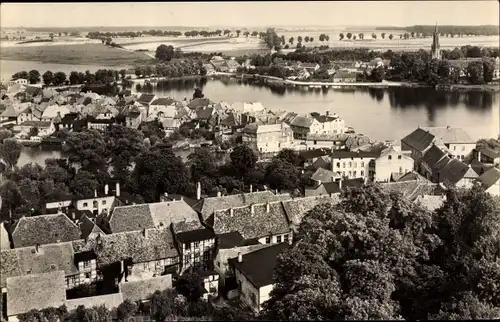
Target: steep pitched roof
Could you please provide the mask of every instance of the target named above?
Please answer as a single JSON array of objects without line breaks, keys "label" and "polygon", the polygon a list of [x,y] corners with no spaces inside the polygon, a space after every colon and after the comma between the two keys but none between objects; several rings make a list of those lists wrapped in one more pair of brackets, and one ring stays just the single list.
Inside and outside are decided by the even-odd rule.
[{"label": "steep pitched roof", "polygon": [[204,198],[192,207],[200,214],[205,222],[215,211],[225,209],[240,207],[252,204],[259,204],[290,199],[290,194],[281,194],[277,195],[270,191],[269,190],[256,192],[233,195],[229,195],[218,197],[212,197]]},{"label": "steep pitched roof", "polygon": [[476,150],[482,154],[492,159],[495,159],[500,157],[500,151],[495,150],[485,146],[483,146]]},{"label": "steep pitched roof", "polygon": [[152,101],[150,105],[163,105],[167,106],[172,104],[175,103],[175,100],[171,98],[157,98],[156,100]]},{"label": "steep pitched roof", "polygon": [[16,277],[11,277],[7,279],[7,293],[9,294],[7,298],[7,315],[10,316],[25,313],[32,309],[43,309],[49,307],[59,307],[65,303],[66,297],[66,285],[64,271],[54,271],[54,272]]},{"label": "steep pitched roof", "polygon": [[213,103],[207,98],[197,98],[190,101],[187,106],[192,109],[195,109],[201,107],[205,107]]},{"label": "steep pitched roof", "polygon": [[154,94],[150,94],[144,93],[136,100],[141,104],[146,104],[146,105],[150,104],[155,97],[155,95]]},{"label": "steep pitched roof", "polygon": [[355,178],[353,179],[347,179],[335,182],[327,182],[321,183],[324,187],[328,194],[334,194],[341,193],[344,189],[349,188],[358,188],[363,186],[364,184],[364,178]]},{"label": "steep pitched roof", "polygon": [[89,235],[94,234],[104,234],[104,232],[91,220],[84,214],[79,218],[78,225],[80,229],[81,233],[81,238],[87,238]]},{"label": "steep pitched roof", "polygon": [[57,214],[53,215],[45,215],[30,217],[22,217],[18,222],[12,234],[12,236],[14,247],[22,247],[55,243],[76,240],[80,238],[80,229],[64,214]]},{"label": "steep pitched roof", "polygon": [[311,179],[316,181],[323,182],[331,182],[331,181],[339,176],[338,174],[330,170],[329,170],[319,167],[311,177]]},{"label": "steep pitched roof", "polygon": [[422,130],[426,130],[435,137],[439,139],[446,144],[469,143],[476,143],[469,135],[468,133],[461,128],[441,127],[427,127]]},{"label": "steep pitched roof", "polygon": [[267,247],[242,255],[242,262],[238,262],[236,258],[230,259],[228,260],[229,264],[237,269],[257,288],[273,284],[273,278],[274,272],[277,262],[277,256],[288,248],[290,246],[286,243],[281,243]]},{"label": "steep pitched roof", "polygon": [[290,122],[290,126],[300,127],[305,128],[310,128],[310,127],[314,122],[314,118],[310,117],[306,117],[298,115]]},{"label": "steep pitched roof", "polygon": [[217,236],[218,245],[218,249],[228,249],[240,246],[242,246],[245,240],[239,231],[233,231],[231,232],[230,232],[219,234]]},{"label": "steep pitched roof", "polygon": [[[470,170],[475,173],[475,172],[462,162],[456,159],[451,159],[445,167],[441,170],[440,175],[440,182],[447,182],[445,183],[455,184],[461,180],[467,174],[468,170]],[[477,177],[477,174],[474,175]]]},{"label": "steep pitched roof", "polygon": [[237,231],[246,239],[259,238],[270,235],[287,233],[289,231],[288,220],[285,211],[281,202],[273,202],[266,204],[255,204],[247,206],[239,207],[223,210],[219,210],[214,213],[214,219],[213,228],[215,233],[219,234]]},{"label": "steep pitched roof", "polygon": [[196,119],[203,120],[208,120],[211,118],[214,111],[214,108],[201,108],[203,109],[199,109],[196,114]]},{"label": "steep pitched roof", "polygon": [[201,226],[197,212],[190,207],[184,200],[169,201],[154,203],[116,207],[113,212],[110,219],[110,227],[113,233],[119,232],[139,230],[144,228],[165,227],[169,227],[171,223],[188,222],[193,222],[197,223],[197,227]]},{"label": "steep pitched roof", "polygon": [[116,308],[124,301],[123,297],[121,293],[112,293],[114,294],[109,294],[96,296],[92,296],[73,299],[66,300],[65,304],[68,310],[68,311],[72,311],[78,308],[81,304],[87,308],[91,308],[91,307],[103,305],[110,310],[112,310]]},{"label": "steep pitched roof", "polygon": [[289,220],[293,225],[298,226],[302,220],[303,217],[312,209],[318,205],[323,204],[333,204],[333,199],[326,195],[321,196],[316,196],[299,198],[295,198],[291,200],[285,201],[282,202],[287,216]]},{"label": "steep pitched roof", "polygon": [[401,140],[403,142],[415,149],[422,152],[432,143],[435,138],[435,136],[431,133],[419,127]]},{"label": "steep pitched roof", "polygon": [[170,228],[164,228],[158,229],[154,228],[141,231],[124,232],[105,235],[100,235],[95,238],[89,238],[86,243],[84,239],[73,242],[75,252],[94,251],[97,256],[97,261],[99,265],[108,265],[126,259],[132,259],[133,263],[141,263],[179,256],[174,244],[173,238]]},{"label": "steep pitched roof", "polygon": [[129,300],[133,302],[145,300],[150,298],[153,293],[158,290],[161,291],[168,289],[172,287],[172,278],[171,274],[138,281],[128,282],[124,282],[120,284],[120,292],[123,296],[123,300]]},{"label": "steep pitched roof", "polygon": [[422,161],[431,167],[431,168],[435,166],[440,160],[446,156],[446,153],[436,145],[432,145],[428,151],[424,154]]},{"label": "steep pitched roof", "polygon": [[492,167],[481,175],[478,179],[483,185],[486,189],[490,188],[492,186],[497,183],[500,178],[500,169],[496,168],[497,167]]}]

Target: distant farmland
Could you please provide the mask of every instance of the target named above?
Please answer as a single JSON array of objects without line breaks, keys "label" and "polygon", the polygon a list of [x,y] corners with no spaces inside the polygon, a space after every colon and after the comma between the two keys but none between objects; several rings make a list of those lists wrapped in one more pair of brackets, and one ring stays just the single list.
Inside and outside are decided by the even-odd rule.
[{"label": "distant farmland", "polygon": [[83,65],[92,65],[115,66],[144,64],[152,62],[152,59],[143,53],[127,51],[105,46],[101,44],[74,44],[70,45],[46,46],[29,46],[25,47],[21,46],[1,48],[1,58],[4,60],[36,61],[44,63],[53,63]]}]

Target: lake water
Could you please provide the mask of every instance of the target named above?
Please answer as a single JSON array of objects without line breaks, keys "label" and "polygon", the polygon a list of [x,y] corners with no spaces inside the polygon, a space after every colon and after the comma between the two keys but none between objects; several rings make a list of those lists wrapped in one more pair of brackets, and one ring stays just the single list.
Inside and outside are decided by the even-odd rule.
[{"label": "lake water", "polygon": [[152,88],[143,87],[141,91],[155,93],[160,96],[167,96],[180,100],[191,97],[195,87],[201,87],[205,96],[216,102],[223,101],[230,103],[238,101],[260,102],[267,108],[273,110],[284,110],[303,114],[313,112],[323,113],[327,111],[334,112],[344,119],[348,126],[354,127],[357,133],[362,133],[378,140],[395,140],[401,138],[419,126],[448,126],[465,128],[474,139],[497,136],[500,131],[499,119],[500,111],[499,103],[500,94],[481,92],[462,93],[438,92],[432,89],[423,88],[413,89],[406,88],[368,89],[363,88],[344,90],[331,89],[327,90],[310,90],[303,87],[297,87],[282,89],[275,89],[233,79],[224,80],[163,82]]}]

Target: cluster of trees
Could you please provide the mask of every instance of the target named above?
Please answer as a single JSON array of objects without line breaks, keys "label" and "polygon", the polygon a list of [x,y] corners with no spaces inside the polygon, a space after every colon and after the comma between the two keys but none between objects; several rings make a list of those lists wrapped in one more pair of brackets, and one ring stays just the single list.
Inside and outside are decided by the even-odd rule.
[{"label": "cluster of trees", "polygon": [[206,70],[201,60],[191,59],[181,59],[183,60],[168,61],[154,65],[155,66],[149,65],[139,66],[135,68],[135,73],[137,77],[148,77],[152,75],[159,77],[167,77],[172,78],[195,75],[206,75]]},{"label": "cluster of trees", "polygon": [[[492,25],[471,26],[439,25],[439,31],[442,35],[446,34],[447,35],[474,36],[486,36],[499,35],[498,26]],[[422,34],[431,35],[435,30],[435,25],[414,25],[416,26],[404,27],[376,27],[376,30],[398,30],[417,33],[418,34]]]},{"label": "cluster of trees", "polygon": [[30,84],[37,84],[42,80],[45,86],[53,85],[58,86],[71,84],[69,85],[84,84],[90,85],[99,84],[112,84],[120,79],[125,79],[126,70],[99,69],[94,74],[87,70],[85,73],[73,71],[68,76],[63,72],[57,72],[47,71],[42,75],[36,70],[18,72],[11,76],[13,80],[20,79],[27,79]]},{"label": "cluster of trees", "polygon": [[16,73],[12,75],[11,79],[13,80],[22,79],[26,79],[31,84],[37,84],[40,80],[41,75],[40,74],[38,70],[34,70],[34,69],[28,72],[26,71],[21,71]]},{"label": "cluster of trees", "polygon": [[127,37],[132,38],[146,36],[173,36],[175,37],[183,35],[181,32],[177,31],[153,30],[148,30],[133,32],[134,31],[126,32],[100,32],[98,31],[90,32],[85,36],[90,39],[103,39],[112,38]]},{"label": "cluster of trees", "polygon": [[96,306],[87,308],[82,305],[69,313],[66,306],[56,308],[52,307],[39,310],[34,309],[18,317],[20,322],[39,322],[43,321],[50,322],[108,322],[153,321],[157,322],[174,321],[233,321],[250,320],[255,317],[251,312],[226,305],[220,306],[214,305],[201,299],[204,290],[200,278],[196,273],[182,275],[176,283],[175,288],[157,291],[151,295],[148,302],[141,302],[135,303],[128,300],[121,303],[116,309],[110,310],[104,305]]},{"label": "cluster of trees", "polygon": [[274,28],[268,28],[264,36],[263,37],[266,44],[269,49],[274,48],[274,49],[279,51],[281,48],[281,44],[284,43],[284,36],[282,40],[282,37],[278,36]]},{"label": "cluster of trees", "polygon": [[305,216],[294,239],[294,245],[279,256],[275,274],[275,285],[269,301],[265,303],[261,318],[271,320],[421,320],[496,319],[500,318],[500,268],[498,258],[500,251],[500,237],[498,233],[500,218],[500,201],[477,186],[469,190],[448,192],[444,204],[434,212],[429,211],[397,194],[389,194],[376,185],[369,185],[363,188],[351,189],[343,193],[343,200],[338,206],[324,205],[317,206]]}]

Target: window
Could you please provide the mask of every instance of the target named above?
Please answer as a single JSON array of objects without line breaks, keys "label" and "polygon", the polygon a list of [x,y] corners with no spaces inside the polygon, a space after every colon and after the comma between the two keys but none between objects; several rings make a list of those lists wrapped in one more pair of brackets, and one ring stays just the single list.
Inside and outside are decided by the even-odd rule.
[{"label": "window", "polygon": [[289,240],[289,234],[285,234],[284,237],[284,242],[287,242],[288,244]]},{"label": "window", "polygon": [[187,249],[191,248],[191,246],[190,242],[186,242],[185,244],[185,248]]},{"label": "window", "polygon": [[83,205],[83,207],[88,207],[88,203],[86,202],[84,202]]},{"label": "window", "polygon": [[353,176],[356,177],[356,171],[353,171]]},{"label": "window", "polygon": [[257,304],[256,295],[253,293],[251,293],[251,300],[254,305],[255,305]]},{"label": "window", "polygon": [[317,140],[314,140],[313,144],[314,143],[315,146],[317,144]]},{"label": "window", "polygon": [[352,166],[352,162],[349,162],[348,165],[349,168],[353,167]]},{"label": "window", "polygon": [[361,165],[361,167],[364,167],[364,162],[362,160]]},{"label": "window", "polygon": [[83,263],[83,267],[86,268],[90,267],[90,262],[88,261],[84,261]]},{"label": "window", "polygon": [[351,177],[352,176],[352,172],[350,171],[348,171],[348,176]]},{"label": "window", "polygon": [[399,167],[399,173],[402,174],[403,172],[403,168],[401,167]]},{"label": "window", "polygon": [[390,156],[389,154],[388,159],[391,160],[392,158],[391,154]]},{"label": "window", "polygon": [[216,264],[217,267],[220,267],[220,261],[217,261]]},{"label": "window", "polygon": [[89,272],[87,273],[85,273],[85,278],[89,279],[90,277],[91,279],[91,273]]},{"label": "window", "polygon": [[355,169],[357,166],[357,162],[354,162],[353,165]]},{"label": "window", "polygon": [[337,162],[337,168],[340,168],[340,162]]},{"label": "window", "polygon": [[346,172],[344,170],[342,173],[343,176],[346,176]]},{"label": "window", "polygon": [[199,247],[200,242],[199,241],[195,241],[194,243],[194,247],[197,248]]},{"label": "window", "polygon": [[190,263],[190,259],[189,256],[185,256],[184,259],[184,265],[188,265]]},{"label": "window", "polygon": [[281,243],[281,241],[282,237],[281,236],[277,236],[277,243]]},{"label": "window", "polygon": [[346,163],[344,162],[343,161],[343,166],[341,167],[345,168],[346,167]]},{"label": "window", "polygon": [[362,170],[361,169],[360,174],[363,178],[364,174],[364,171]]},{"label": "window", "polygon": [[106,200],[102,200],[102,205],[106,205]]},{"label": "window", "polygon": [[400,155],[398,155],[398,159],[401,159],[403,157]]},{"label": "window", "polygon": [[456,150],[456,146],[453,146],[453,150],[455,151]]},{"label": "window", "polygon": [[270,244],[271,242],[271,237],[266,237],[266,241],[265,239],[266,244]]}]

